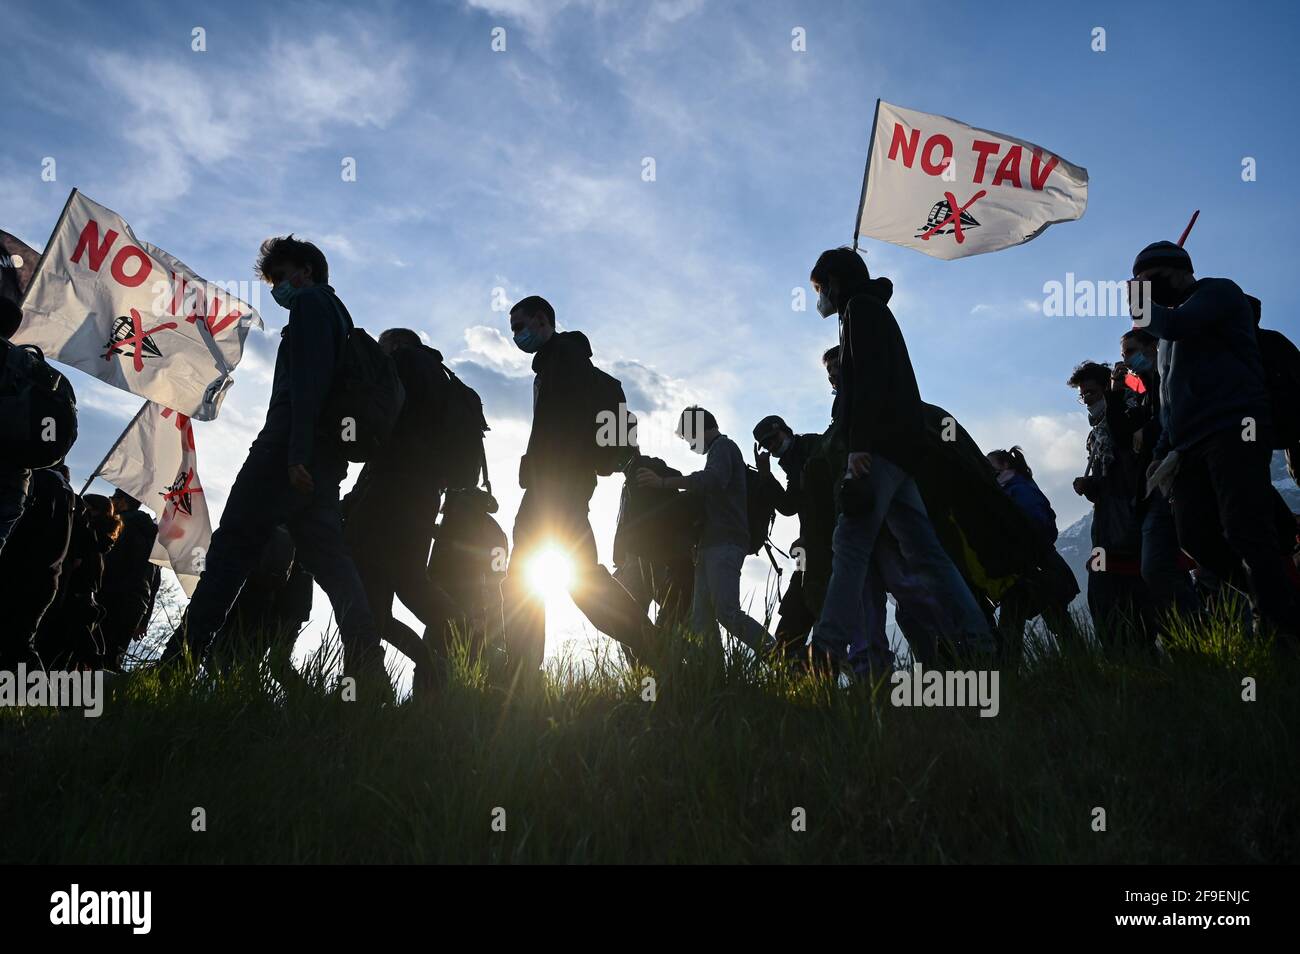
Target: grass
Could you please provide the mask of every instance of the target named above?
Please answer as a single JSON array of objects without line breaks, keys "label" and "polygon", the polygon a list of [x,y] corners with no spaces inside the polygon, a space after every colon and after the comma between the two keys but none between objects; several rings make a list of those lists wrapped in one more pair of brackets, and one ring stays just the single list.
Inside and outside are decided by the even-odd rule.
[{"label": "grass", "polygon": [[[0,710],[0,862],[808,862],[1293,863],[1300,859],[1297,660],[1246,637],[1223,617],[1193,626],[1176,626],[1164,656],[1102,656],[1086,646],[1038,647],[1017,672],[1001,672],[999,716],[980,719],[977,710],[894,708],[888,686],[838,688],[756,665],[745,651],[723,653],[680,636],[655,674],[655,702],[645,701],[645,670],[629,671],[607,658],[588,668],[563,659],[536,681],[501,687],[464,658],[439,696],[388,707],[344,702],[330,692],[331,646],[303,666],[305,681],[281,690],[266,663],[248,663],[220,676],[139,671],[118,681],[101,719],[58,710]],[[1257,680],[1258,702],[1241,700],[1245,676]],[[1093,831],[1093,808],[1105,808],[1107,831]],[[206,812],[206,831],[191,830],[196,806]],[[806,812],[806,831],[791,829],[796,807]],[[491,827],[497,808],[504,809],[505,832]]]}]

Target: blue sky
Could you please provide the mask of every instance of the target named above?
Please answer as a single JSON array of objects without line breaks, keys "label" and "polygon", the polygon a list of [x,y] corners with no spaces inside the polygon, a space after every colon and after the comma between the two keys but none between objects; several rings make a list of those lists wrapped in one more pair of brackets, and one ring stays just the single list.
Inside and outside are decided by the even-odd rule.
[{"label": "blue sky", "polygon": [[[512,480],[527,426],[529,377],[492,296],[546,295],[563,327],[586,331],[598,358],[642,395],[643,442],[691,400],[708,405],[749,457],[753,422],[779,412],[800,431],[825,427],[830,399],[818,355],[835,340],[834,324],[790,305],[819,251],[851,241],[875,98],[1031,140],[1090,171],[1088,213],[1018,248],[949,263],[865,239],[869,268],[895,281],[893,308],[907,338],[924,398],[948,408],[986,448],[1022,444],[1064,527],[1086,509],[1068,487],[1083,465],[1084,414],[1063,382],[1079,359],[1115,359],[1123,320],[1042,316],[1045,281],[1122,279],[1142,244],[1178,235],[1194,207],[1203,211],[1188,246],[1199,274],[1229,276],[1264,302],[1264,323],[1297,337],[1292,231],[1300,206],[1284,181],[1298,151],[1295,112],[1297,13],[1294,4],[1125,3],[1080,5],[809,3],[617,3],[586,0],[342,4],[4,3],[0,47],[8,78],[0,163],[0,227],[41,248],[71,186],[123,215],[141,238],[167,249],[213,282],[247,279],[261,239],[291,231],[320,243],[331,261],[332,283],[364,327],[417,327],[482,392],[492,427],[488,448],[507,530],[520,494]],[[261,296],[268,335],[254,333],[218,422],[196,426],[201,475],[218,509],[263,413],[282,310]],[[69,462],[84,480],[140,401],[73,372],[82,407],[82,436]],[[592,508],[602,555],[608,559],[619,480],[603,479]],[[683,446],[656,444],[678,467],[699,465]],[[556,607],[556,632],[577,633],[576,616]],[[764,561],[747,562],[746,586],[762,587]],[[57,160],[57,181],[41,181],[42,158]],[[1258,181],[1242,182],[1242,158],[1255,158]],[[192,28],[205,28],[207,52],[191,51]],[[791,50],[793,28],[806,29],[807,52]],[[1093,28],[1106,29],[1106,52],[1091,50]],[[506,52],[491,50],[493,28],[505,28]],[[342,181],[343,158],[356,159],[356,182]],[[655,182],[642,181],[643,158],[655,158]],[[786,545],[794,528],[783,522],[775,539]]]}]

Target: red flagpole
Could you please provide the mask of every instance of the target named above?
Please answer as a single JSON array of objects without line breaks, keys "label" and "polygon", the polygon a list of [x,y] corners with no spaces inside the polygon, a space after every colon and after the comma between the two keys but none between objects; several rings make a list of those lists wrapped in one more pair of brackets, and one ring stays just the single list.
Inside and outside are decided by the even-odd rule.
[{"label": "red flagpole", "polygon": [[1194,211],[1189,222],[1177,243],[1179,247],[1183,246],[1199,215],[1199,209]]}]

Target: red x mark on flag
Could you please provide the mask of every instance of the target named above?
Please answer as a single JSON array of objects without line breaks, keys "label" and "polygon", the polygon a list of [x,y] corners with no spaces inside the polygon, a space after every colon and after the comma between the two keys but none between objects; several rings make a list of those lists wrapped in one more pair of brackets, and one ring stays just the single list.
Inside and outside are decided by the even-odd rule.
[{"label": "red x mark on flag", "polygon": [[[183,438],[186,444],[190,450],[195,449],[195,445],[191,419],[186,415],[177,413],[176,421],[174,422],[177,429],[182,432]],[[165,419],[170,417],[173,412],[171,408],[163,408],[160,415]]]},{"label": "red x mark on flag", "polygon": [[178,499],[187,498],[192,494],[203,494],[203,489],[192,485],[196,474],[191,466],[185,473],[179,487],[164,493],[164,501],[172,503],[177,510],[182,509]]},{"label": "red x mark on flag", "polygon": [[106,361],[112,355],[134,344],[133,365],[134,369],[137,373],[143,371],[142,342],[146,337],[160,330],[175,329],[178,325],[174,322],[167,322],[145,331],[142,326],[142,320],[137,310],[132,308],[130,312],[133,328],[133,333],[121,341],[113,343],[108,349],[103,357]]},{"label": "red x mark on flag", "polygon": [[961,226],[960,218],[961,214],[971,207],[976,201],[987,194],[986,190],[979,190],[965,206],[959,206],[955,197],[952,192],[945,192],[944,194],[950,210],[949,216],[920,236],[923,240],[927,240],[950,222],[953,224],[955,241],[960,244],[964,241],[964,233]]}]

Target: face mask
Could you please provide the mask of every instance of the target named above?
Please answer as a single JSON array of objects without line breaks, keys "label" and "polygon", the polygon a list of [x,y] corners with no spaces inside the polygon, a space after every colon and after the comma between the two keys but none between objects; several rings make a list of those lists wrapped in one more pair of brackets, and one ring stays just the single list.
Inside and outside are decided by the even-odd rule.
[{"label": "face mask", "polygon": [[1158,277],[1151,280],[1151,297],[1154,302],[1164,307],[1174,307],[1182,303],[1187,297],[1187,290],[1175,290],[1169,278],[1165,277]]},{"label": "face mask", "polygon": [[532,329],[524,329],[513,336],[514,343],[523,351],[527,353],[534,353],[539,350],[542,344],[540,337]]},{"label": "face mask", "polygon": [[1011,481],[1015,474],[1014,470],[1007,468],[997,473],[996,479],[999,484],[1004,486]]},{"label": "face mask", "polygon": [[1104,398],[1098,398],[1097,400],[1086,405],[1090,423],[1095,425],[1100,423],[1104,419],[1105,415],[1106,406]]},{"label": "face mask", "polygon": [[1128,362],[1128,366],[1134,373],[1143,374],[1150,372],[1153,368],[1153,364],[1149,357],[1144,353],[1139,352],[1132,357]]},{"label": "face mask", "polygon": [[775,455],[778,459],[784,456],[790,448],[793,442],[793,436],[787,436],[779,447],[775,453]]},{"label": "face mask", "polygon": [[271,292],[273,298],[278,304],[287,309],[291,308],[292,303],[301,289],[293,287],[290,282],[286,280],[273,286]]},{"label": "face mask", "polygon": [[827,295],[824,286],[819,293],[816,306],[819,313],[822,317],[828,317],[837,313],[837,309]]}]

